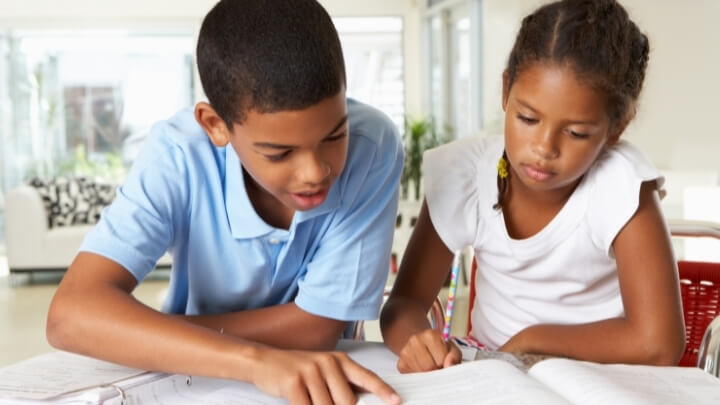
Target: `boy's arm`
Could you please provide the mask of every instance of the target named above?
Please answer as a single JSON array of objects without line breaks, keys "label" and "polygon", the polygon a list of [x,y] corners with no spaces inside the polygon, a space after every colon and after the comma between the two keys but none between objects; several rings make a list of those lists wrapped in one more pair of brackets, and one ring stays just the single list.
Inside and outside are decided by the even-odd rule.
[{"label": "boy's arm", "polygon": [[672,252],[669,234],[659,207],[659,202],[654,182],[646,182],[641,187],[639,207],[635,214],[618,235],[613,244],[617,261],[618,277],[626,316],[580,325],[536,325],[525,329],[509,340],[500,350],[519,352],[542,353],[599,362],[614,362],[665,365],[676,365],[684,350],[684,327],[676,265]]},{"label": "boy's arm", "polygon": [[460,352],[454,345],[443,342],[441,335],[432,329],[427,318],[427,313],[440,290],[449,272],[452,258],[452,253],[445,245],[438,235],[431,221],[426,203],[423,203],[417,222],[403,257],[396,281],[391,294],[381,313],[380,322],[385,344],[395,353],[399,355],[398,369],[402,372],[427,371],[460,362]]},{"label": "boy's arm", "polygon": [[347,322],[315,315],[304,311],[293,302],[264,308],[213,315],[178,316],[191,323],[230,334],[240,338],[269,345],[274,347],[286,349],[315,350],[333,350],[347,325]]},{"label": "boy's arm", "polygon": [[233,379],[250,382],[269,394],[288,398],[291,403],[350,403],[354,397],[349,384],[377,393],[389,403],[399,403],[392,389],[371,372],[359,366],[342,353],[316,353],[297,351],[284,351],[257,344],[190,323],[180,318],[161,313],[142,304],[132,296],[131,292],[137,284],[135,278],[120,265],[104,257],[88,253],[80,253],[66,273],[52,301],[48,316],[47,329],[48,340],[54,347],[142,369]]}]

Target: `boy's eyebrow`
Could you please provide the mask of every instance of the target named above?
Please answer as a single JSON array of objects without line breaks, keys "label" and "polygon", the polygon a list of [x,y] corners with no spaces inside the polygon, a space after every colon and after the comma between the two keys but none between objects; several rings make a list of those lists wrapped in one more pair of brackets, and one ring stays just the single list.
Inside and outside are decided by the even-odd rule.
[{"label": "boy's eyebrow", "polygon": [[[297,147],[294,145],[287,145],[277,144],[266,142],[257,142],[252,144],[257,147],[277,149],[291,149]],[[347,122],[348,116],[347,114],[341,118],[341,119],[336,125],[325,137],[329,137],[334,133]]]}]

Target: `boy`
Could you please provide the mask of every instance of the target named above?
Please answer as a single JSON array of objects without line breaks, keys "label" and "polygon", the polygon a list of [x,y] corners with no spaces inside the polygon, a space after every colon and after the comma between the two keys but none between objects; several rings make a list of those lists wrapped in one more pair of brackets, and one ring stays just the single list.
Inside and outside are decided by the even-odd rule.
[{"label": "boy", "polygon": [[[209,101],[156,125],[115,200],[86,240],[55,294],[48,317],[47,334],[52,346],[140,368],[250,381],[268,394],[287,397],[291,403],[353,403],[350,383],[376,393],[390,403],[400,401],[389,386],[343,354],[310,352],[333,348],[350,321],[377,317],[387,273],[397,205],[397,186],[404,156],[395,127],[386,117],[371,108],[345,99],[345,72],[340,44],[330,17],[315,0],[222,0],[205,16],[198,39],[197,60],[202,84]],[[163,314],[146,307],[133,298],[130,292],[152,269],[156,261],[167,249],[173,254],[173,269]]]}]

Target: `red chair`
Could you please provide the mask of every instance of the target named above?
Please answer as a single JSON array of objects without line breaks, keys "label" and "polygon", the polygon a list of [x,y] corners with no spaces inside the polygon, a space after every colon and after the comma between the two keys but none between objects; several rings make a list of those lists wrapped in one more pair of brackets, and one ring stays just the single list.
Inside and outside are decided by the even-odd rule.
[{"label": "red chair", "polygon": [[[682,302],[686,329],[686,341],[685,352],[678,366],[699,367],[704,369],[712,374],[717,375],[719,369],[718,359],[707,361],[706,357],[720,357],[720,348],[714,346],[720,345],[720,340],[711,339],[710,323],[720,315],[720,262],[701,262],[680,260],[678,264]],[[708,237],[720,240],[720,224],[690,221],[671,221],[670,226],[672,237]],[[471,316],[475,298],[475,284],[477,265],[473,259],[470,284],[468,317],[467,330],[469,335],[472,329]]]},{"label": "red chair", "polygon": [[[678,264],[682,302],[686,331],[686,343],[685,352],[679,364],[681,366],[693,367],[698,366],[704,369],[705,359],[699,357],[700,352],[707,350],[708,340],[706,336],[710,323],[720,314],[720,262],[703,262],[680,260]],[[686,221],[670,223],[671,232],[674,237],[708,237],[720,240],[720,224]]]}]

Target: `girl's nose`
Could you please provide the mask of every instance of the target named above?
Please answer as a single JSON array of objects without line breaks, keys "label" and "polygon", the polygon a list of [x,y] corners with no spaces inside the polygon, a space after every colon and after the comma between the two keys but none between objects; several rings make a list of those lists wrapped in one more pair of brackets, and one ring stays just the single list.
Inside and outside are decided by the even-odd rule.
[{"label": "girl's nose", "polygon": [[557,144],[557,138],[555,134],[552,130],[548,129],[542,131],[535,139],[532,149],[537,156],[543,159],[548,160],[556,158],[559,154],[559,150]]}]

